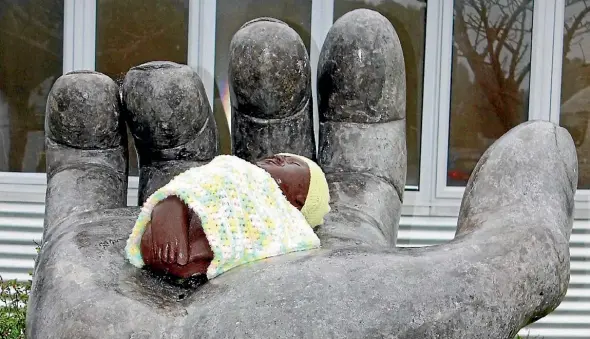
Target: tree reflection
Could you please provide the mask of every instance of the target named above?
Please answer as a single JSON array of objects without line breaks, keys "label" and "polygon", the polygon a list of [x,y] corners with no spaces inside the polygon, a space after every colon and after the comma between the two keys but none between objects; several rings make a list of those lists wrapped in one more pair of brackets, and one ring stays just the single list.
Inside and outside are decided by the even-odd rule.
[{"label": "tree reflection", "polygon": [[153,0],[97,0],[97,8],[96,69],[108,75],[120,83],[129,68],[149,61],[158,60],[172,61],[187,64],[189,0],[169,0],[165,1]]},{"label": "tree reflection", "polygon": [[[534,0],[455,0],[454,5],[454,29],[453,62],[449,148],[449,163],[448,184],[463,186],[480,156],[490,144],[509,130],[527,119],[530,75]],[[566,2],[566,9],[578,6],[583,6],[569,21],[564,30],[564,56],[575,44],[577,39],[588,32],[586,0],[571,0]],[[564,82],[570,82],[564,73]]]},{"label": "tree reflection", "polygon": [[[20,1],[0,0],[0,95],[0,100],[6,100],[5,112],[0,112],[0,119],[9,120],[0,122],[0,134],[9,134],[8,144],[0,145],[0,149],[9,154],[8,167],[0,162],[1,170],[18,171],[45,171],[45,164],[43,146],[43,139],[45,104],[48,93],[53,83],[62,72],[63,48],[63,0],[30,0]],[[34,140],[30,140],[34,135],[30,132],[38,132]]]},{"label": "tree reflection", "polygon": [[573,137],[577,148],[579,168],[579,182],[578,187],[584,189],[590,189],[590,131],[589,127],[590,113],[590,63],[588,59],[590,55],[590,1],[586,0],[566,0],[564,27],[564,44],[563,48],[561,92],[561,111],[560,124],[569,130]]}]

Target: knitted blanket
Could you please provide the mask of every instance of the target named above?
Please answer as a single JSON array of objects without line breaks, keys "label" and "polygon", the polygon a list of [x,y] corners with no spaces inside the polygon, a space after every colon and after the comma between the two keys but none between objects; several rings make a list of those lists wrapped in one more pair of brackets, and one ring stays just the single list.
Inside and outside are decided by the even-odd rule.
[{"label": "knitted blanket", "polygon": [[152,211],[157,203],[172,195],[179,197],[200,217],[204,231],[214,254],[214,258],[207,271],[207,277],[211,279],[235,267],[254,261],[291,252],[313,249],[320,247],[320,241],[300,211],[290,204],[272,177],[264,170],[235,156],[219,155],[207,165],[190,169],[176,177],[149,197],[143,206],[125,248],[128,260],[136,267],[144,267],[140,249],[141,238],[150,220]]}]

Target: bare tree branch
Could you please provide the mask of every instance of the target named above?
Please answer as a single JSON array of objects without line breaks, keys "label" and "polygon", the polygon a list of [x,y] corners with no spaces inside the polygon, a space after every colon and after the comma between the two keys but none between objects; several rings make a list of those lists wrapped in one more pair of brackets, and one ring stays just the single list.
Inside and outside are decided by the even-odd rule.
[{"label": "bare tree branch", "polygon": [[[25,10],[19,5],[14,4],[10,7],[12,15],[18,14],[23,22],[21,23],[33,24],[37,26],[41,30],[48,35],[56,39],[61,40],[62,38],[61,32],[57,32],[32,16]],[[24,26],[26,25],[21,25]]]},{"label": "bare tree branch", "polygon": [[97,54],[109,54],[111,53],[120,55],[123,59],[126,58],[129,53],[131,53],[144,43],[154,38],[163,34],[167,31],[167,26],[158,30],[145,35],[141,37],[137,37],[133,42],[128,44],[125,48],[121,48],[117,45],[115,48],[111,48],[105,49]]},{"label": "bare tree branch", "polygon": [[520,85],[524,80],[530,71],[531,69],[531,63],[529,62],[520,72],[517,78],[516,79],[516,83]]},{"label": "bare tree branch", "polygon": [[[512,29],[513,26],[517,21],[521,14],[527,10],[531,4],[531,0],[523,0],[517,8],[507,20],[505,24],[503,25],[501,33],[504,34],[499,34],[498,39],[499,44],[504,45],[507,38]],[[522,17],[525,18],[527,16]],[[524,25],[524,19],[523,23]]]},{"label": "bare tree branch", "polygon": [[481,112],[493,112],[497,117],[496,122],[505,130],[509,129],[516,125],[521,119],[523,102],[520,86],[530,72],[530,60],[526,60],[530,46],[530,39],[532,31],[530,17],[532,6],[532,0],[507,1],[479,0],[455,1],[455,32],[454,41],[459,55],[464,56],[474,76],[479,92],[486,100],[475,103]]},{"label": "bare tree branch", "polygon": [[[525,54],[526,48],[522,49],[524,39],[525,35],[523,31],[523,33],[519,34],[518,41],[514,49],[515,53],[512,53],[512,57],[508,74],[509,78],[514,78],[514,77],[518,63],[522,60],[522,58]],[[526,12],[522,11],[521,14],[522,18],[521,18],[523,25],[526,19]]]},{"label": "bare tree branch", "polygon": [[584,10],[580,11],[573,21],[571,25],[572,26],[568,26],[566,22],[565,27],[563,42],[563,57],[570,53],[572,41],[575,37],[577,32],[581,25],[583,20],[590,11],[590,7],[584,2],[585,6]]},{"label": "bare tree branch", "polygon": [[43,51],[49,55],[57,59],[62,57],[47,47],[46,44],[40,43],[40,42],[28,39],[22,35],[21,34],[17,34],[6,30],[0,29],[0,33],[1,32],[7,35],[20,40],[26,43],[31,46],[39,49]]}]

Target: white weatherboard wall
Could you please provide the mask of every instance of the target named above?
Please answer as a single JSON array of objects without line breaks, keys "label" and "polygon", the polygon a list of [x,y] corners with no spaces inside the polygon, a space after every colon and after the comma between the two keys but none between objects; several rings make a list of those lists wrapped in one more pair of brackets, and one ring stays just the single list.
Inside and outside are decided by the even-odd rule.
[{"label": "white weatherboard wall", "polygon": [[[590,338],[590,220],[575,220],[570,242],[571,268],[571,276],[569,289],[565,299],[555,312],[523,330],[521,334],[534,337],[553,338]],[[40,243],[42,237],[44,206],[43,202],[0,202],[0,275],[5,279],[15,279],[28,280],[34,264],[36,242]],[[424,246],[442,243],[453,238],[456,226],[457,218],[453,217],[424,217],[402,216],[399,232],[398,246]],[[134,205],[137,198],[136,192],[129,193],[129,204]],[[136,188],[136,181],[132,180],[130,184],[131,189]]]}]

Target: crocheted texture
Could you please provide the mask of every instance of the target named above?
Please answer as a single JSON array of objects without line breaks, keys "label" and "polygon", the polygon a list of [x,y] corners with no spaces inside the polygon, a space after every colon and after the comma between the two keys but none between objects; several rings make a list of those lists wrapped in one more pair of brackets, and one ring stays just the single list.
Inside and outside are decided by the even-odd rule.
[{"label": "crocheted texture", "polygon": [[331,209],[329,204],[330,200],[329,186],[323,170],[312,160],[303,156],[287,153],[280,153],[283,155],[294,157],[300,159],[306,163],[310,170],[310,183],[304,206],[302,207],[301,212],[312,227],[315,227],[323,224],[325,215],[329,213]]},{"label": "crocheted texture", "polygon": [[205,233],[214,254],[214,258],[207,271],[207,277],[211,279],[235,267],[254,261],[291,252],[307,250],[320,247],[320,241],[301,212],[289,203],[272,177],[264,170],[237,157],[225,155],[221,155],[212,160],[209,164],[191,169],[179,175],[150,196],[144,204],[126,246],[126,255],[131,264],[137,267],[144,267],[140,249],[141,238],[150,221],[153,208],[168,196],[175,195],[185,202],[200,218]]}]

